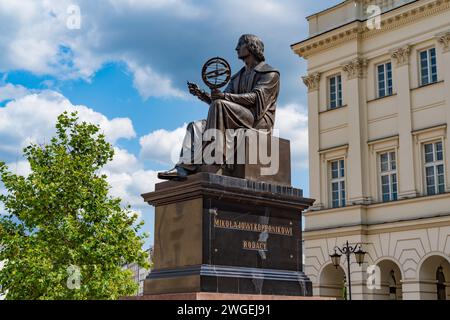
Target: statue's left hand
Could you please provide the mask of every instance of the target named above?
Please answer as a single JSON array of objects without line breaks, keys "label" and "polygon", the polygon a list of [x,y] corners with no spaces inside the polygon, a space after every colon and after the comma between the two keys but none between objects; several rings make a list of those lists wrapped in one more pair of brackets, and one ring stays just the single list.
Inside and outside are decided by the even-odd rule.
[{"label": "statue's left hand", "polygon": [[214,100],[223,99],[225,98],[225,94],[222,92],[218,90],[213,90],[211,94],[211,99]]}]

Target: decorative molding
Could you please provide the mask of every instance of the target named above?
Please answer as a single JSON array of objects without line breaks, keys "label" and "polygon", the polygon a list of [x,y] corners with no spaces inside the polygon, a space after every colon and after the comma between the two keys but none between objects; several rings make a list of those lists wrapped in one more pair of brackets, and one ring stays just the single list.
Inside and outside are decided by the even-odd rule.
[{"label": "decorative molding", "polygon": [[334,131],[341,129],[347,128],[349,124],[345,123],[337,126],[336,126],[324,129],[319,132],[321,134],[322,134]]},{"label": "decorative molding", "polygon": [[399,136],[398,134],[390,136],[379,138],[372,140],[367,141],[367,144],[370,146],[372,146],[376,144],[380,144],[384,142],[395,140],[398,142],[399,138]]},{"label": "decorative molding", "polygon": [[436,0],[436,1],[425,4],[419,7],[415,7],[388,18],[382,18],[381,25],[381,29],[376,29],[370,30],[366,27],[363,33],[364,33],[362,37],[365,39],[383,32],[392,30],[403,26],[411,23],[415,23],[419,20],[436,14],[442,13],[442,11],[450,9],[450,0]]},{"label": "decorative molding", "polygon": [[368,119],[368,123],[370,124],[381,121],[389,119],[396,118],[398,117],[398,113],[392,113],[394,114],[390,114],[379,117],[378,118]]},{"label": "decorative molding", "polygon": [[[436,0],[436,1],[417,7],[413,7],[406,11],[400,12],[388,18],[383,16],[387,13],[382,14],[381,29],[376,29],[370,30],[367,26],[365,21],[356,20],[351,24],[351,28],[331,35],[332,31],[326,32],[320,35],[305,40],[295,44],[291,45],[292,50],[298,55],[306,59],[310,56],[317,53],[334,47],[346,42],[357,38],[366,39],[384,32],[398,28],[408,24],[417,22],[420,19],[428,17],[437,14],[442,13],[442,11],[450,9],[450,0]],[[344,27],[348,27],[349,25],[338,26],[335,31]]]},{"label": "decorative molding", "polygon": [[402,47],[395,49],[391,51],[391,58],[394,59],[396,67],[398,67],[409,64],[409,59],[411,51],[411,45],[407,45]]},{"label": "decorative molding", "polygon": [[411,112],[416,112],[425,110],[438,107],[445,106],[445,100],[436,103],[424,106],[415,107],[411,109],[413,111]]},{"label": "decorative molding", "polygon": [[344,145],[338,146],[320,150],[319,151],[320,157],[321,155],[322,162],[326,162],[341,158],[343,158],[347,159],[348,157],[348,150],[349,146],[350,145],[346,144]]},{"label": "decorative molding", "polygon": [[450,31],[439,35],[437,35],[437,39],[438,43],[442,46],[443,50],[444,53],[449,52],[450,52]]},{"label": "decorative molding", "polygon": [[440,80],[436,82],[427,83],[429,84],[420,85],[416,87],[412,88],[410,88],[410,91],[413,91],[428,87],[437,85],[445,82],[444,80]]},{"label": "decorative molding", "polygon": [[309,56],[321,51],[332,48],[346,42],[357,38],[361,31],[361,28],[356,20],[352,25],[355,25],[351,28],[343,31],[339,33],[320,40],[314,40],[314,38],[308,39],[304,41],[305,43],[304,45],[300,44],[292,45],[291,48],[301,57],[307,59]]},{"label": "decorative molding", "polygon": [[319,88],[319,86],[321,75],[319,72],[316,72],[309,75],[305,76],[302,77],[303,82],[308,88],[308,92],[310,92],[317,91]]},{"label": "decorative molding", "polygon": [[411,132],[413,136],[415,135],[419,135],[425,133],[438,130],[446,130],[447,128],[447,124],[445,123],[442,124],[430,127],[418,129],[414,130]]},{"label": "decorative molding", "polygon": [[328,153],[339,150],[348,150],[349,146],[349,144],[344,144],[342,145],[336,146],[324,149],[319,150],[319,154],[323,154]]},{"label": "decorative molding", "polygon": [[367,64],[367,59],[359,58],[357,58],[347,63],[342,66],[347,75],[347,79],[349,80],[357,78],[363,78],[366,76],[366,72],[368,63]]}]

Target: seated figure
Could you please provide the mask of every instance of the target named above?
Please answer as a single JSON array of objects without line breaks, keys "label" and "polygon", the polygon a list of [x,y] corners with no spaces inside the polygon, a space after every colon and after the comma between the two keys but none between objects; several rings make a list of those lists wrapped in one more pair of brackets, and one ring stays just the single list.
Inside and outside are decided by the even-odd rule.
[{"label": "seated figure", "polygon": [[[196,173],[205,164],[203,160],[203,152],[209,143],[203,140],[204,133],[211,129],[217,130],[225,136],[228,129],[246,129],[260,131],[271,132],[273,128],[275,119],[276,103],[278,97],[280,84],[280,73],[265,62],[263,42],[256,36],[247,34],[240,37],[236,49],[238,57],[246,64],[241,70],[231,77],[229,84],[223,92],[214,91],[210,94],[201,90],[194,84],[189,84],[190,93],[209,105],[209,112],[206,120],[201,120],[189,123],[183,145],[179,161],[173,169],[165,172],[160,172],[157,176],[161,179],[181,179],[190,174]],[[216,165],[223,166],[226,161],[227,142],[223,147],[222,153],[224,158]],[[199,141],[203,143],[194,143]]]}]

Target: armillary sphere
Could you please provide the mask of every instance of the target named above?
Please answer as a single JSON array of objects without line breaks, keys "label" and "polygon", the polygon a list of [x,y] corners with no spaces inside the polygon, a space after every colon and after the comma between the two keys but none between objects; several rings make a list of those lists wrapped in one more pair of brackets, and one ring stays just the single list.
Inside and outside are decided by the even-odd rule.
[{"label": "armillary sphere", "polygon": [[227,84],[231,77],[231,68],[228,62],[224,59],[219,57],[215,57],[208,60],[204,65],[202,69],[202,78],[205,84],[212,90],[217,90]]}]

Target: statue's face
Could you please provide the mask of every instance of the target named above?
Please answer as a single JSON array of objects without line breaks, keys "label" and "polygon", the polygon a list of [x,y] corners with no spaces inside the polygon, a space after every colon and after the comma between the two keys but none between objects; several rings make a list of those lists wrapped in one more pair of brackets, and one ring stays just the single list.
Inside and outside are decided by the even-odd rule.
[{"label": "statue's face", "polygon": [[251,54],[247,47],[247,46],[244,40],[240,39],[237,45],[235,50],[236,50],[239,59],[243,59],[247,57]]}]

